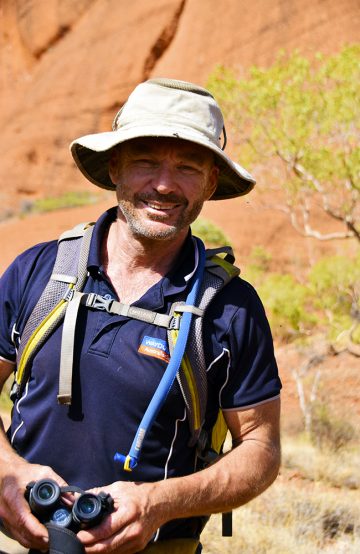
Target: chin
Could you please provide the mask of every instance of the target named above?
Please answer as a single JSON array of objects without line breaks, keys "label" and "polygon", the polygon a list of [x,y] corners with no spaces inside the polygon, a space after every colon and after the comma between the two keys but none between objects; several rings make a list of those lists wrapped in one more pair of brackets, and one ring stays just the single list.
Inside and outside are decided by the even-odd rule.
[{"label": "chin", "polygon": [[130,224],[129,226],[132,234],[138,238],[163,241],[176,238],[182,233],[184,233],[184,228],[176,226],[163,224],[159,225]]}]

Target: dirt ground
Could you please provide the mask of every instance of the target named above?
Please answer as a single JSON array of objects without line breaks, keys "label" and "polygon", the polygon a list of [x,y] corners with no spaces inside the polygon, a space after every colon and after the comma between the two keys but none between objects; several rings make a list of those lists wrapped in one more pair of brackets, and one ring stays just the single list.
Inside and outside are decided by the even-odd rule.
[{"label": "dirt ground", "polygon": [[[298,271],[302,272],[322,254],[340,252],[344,250],[344,243],[319,244],[314,241],[307,241],[297,235],[291,227],[283,214],[263,208],[256,195],[254,199],[240,199],[229,202],[208,203],[205,207],[202,215],[222,228],[233,244],[239,265],[246,268],[246,263],[252,248],[258,244],[273,254],[273,269],[280,271]],[[63,231],[81,221],[93,220],[113,203],[110,195],[108,200],[94,205],[8,220],[0,224],[0,274],[14,257],[28,247],[35,243],[57,238]],[[319,390],[319,399],[326,401],[333,416],[351,422],[355,429],[360,429],[360,402],[358,396],[360,381],[360,368],[359,359],[344,353],[337,356],[328,357],[319,367],[321,371],[321,384]],[[276,345],[276,354],[283,386],[282,397],[282,428],[285,433],[297,433],[302,430],[302,416],[292,371],[303,363],[305,358],[302,352],[290,345]],[[0,553],[23,554],[25,550],[0,534]],[[211,528],[206,539],[215,544],[218,539],[214,540]],[[9,414],[3,414],[5,426],[9,424]]]},{"label": "dirt ground", "polygon": [[[202,216],[212,221],[221,228],[230,239],[234,248],[238,265],[246,271],[246,263],[253,247],[260,245],[273,255],[272,269],[278,271],[288,271],[302,273],[323,254],[342,253],[347,249],[351,249],[353,245],[340,241],[328,243],[320,243],[313,239],[304,239],[295,232],[283,214],[263,206],[259,195],[253,192],[250,196],[229,201],[209,202],[204,206]],[[110,194],[108,200],[93,205],[12,219],[0,223],[0,275],[15,256],[30,246],[36,243],[57,238],[63,231],[82,221],[94,220],[113,203],[113,198]],[[329,403],[333,412],[354,422],[358,428],[360,423],[360,401],[357,393],[360,383],[360,359],[345,353],[340,355],[327,358],[320,367],[321,373],[321,386],[319,392]],[[301,425],[301,414],[292,370],[300,365],[305,359],[303,353],[291,346],[277,345],[276,352],[283,385],[283,425],[288,430],[298,430]]]},{"label": "dirt ground", "polygon": [[[249,256],[254,247],[260,246],[272,255],[271,270],[282,272],[304,272],[323,255],[340,254],[353,251],[355,246],[351,241],[341,241],[321,242],[314,239],[302,237],[294,230],[285,214],[272,208],[270,198],[255,190],[250,195],[226,201],[210,201],[205,204],[201,216],[212,221],[221,228],[230,240],[235,252],[237,264],[244,270]],[[13,218],[0,222],[0,275],[19,252],[37,243],[58,238],[61,232],[82,221],[95,220],[101,213],[114,204],[114,197],[110,192],[108,198],[95,204],[81,207]]]}]

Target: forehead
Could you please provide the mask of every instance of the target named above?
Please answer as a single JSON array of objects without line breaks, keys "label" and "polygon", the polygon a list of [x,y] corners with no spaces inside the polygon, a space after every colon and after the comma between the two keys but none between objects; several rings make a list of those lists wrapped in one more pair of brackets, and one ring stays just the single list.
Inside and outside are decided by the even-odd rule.
[{"label": "forehead", "polygon": [[143,137],[127,141],[119,146],[122,153],[133,155],[149,154],[156,155],[162,155],[171,154],[185,159],[205,162],[214,160],[214,154],[208,149],[195,143],[185,140],[175,138],[159,137]]}]

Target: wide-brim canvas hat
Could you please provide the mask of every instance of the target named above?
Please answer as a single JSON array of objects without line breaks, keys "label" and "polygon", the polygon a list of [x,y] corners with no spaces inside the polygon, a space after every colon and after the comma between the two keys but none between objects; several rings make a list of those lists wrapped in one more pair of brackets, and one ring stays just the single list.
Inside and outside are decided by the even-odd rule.
[{"label": "wide-brim canvas hat", "polygon": [[202,146],[212,151],[215,155],[215,162],[219,169],[218,185],[211,199],[215,200],[226,199],[244,195],[251,191],[256,180],[242,167],[230,159],[224,152],[226,137],[223,117],[220,108],[212,95],[205,89],[189,82],[160,78],[147,80],[136,87],[114,119],[112,131],[86,135],[75,140],[69,145],[75,162],[86,178],[99,187],[110,190],[116,189],[109,176],[109,164],[112,148],[128,140],[143,137],[169,137],[186,140]]}]

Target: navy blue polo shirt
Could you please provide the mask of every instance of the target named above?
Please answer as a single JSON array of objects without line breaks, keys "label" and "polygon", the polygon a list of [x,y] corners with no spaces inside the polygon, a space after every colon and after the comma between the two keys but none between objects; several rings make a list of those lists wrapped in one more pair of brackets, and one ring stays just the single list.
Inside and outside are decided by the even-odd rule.
[{"label": "navy blue polo shirt", "polygon": [[[129,474],[113,459],[115,451],[127,454],[142,417],[166,368],[168,351],[166,329],[102,311],[81,307],[75,342],[72,407],[58,405],[57,400],[62,324],[58,327],[34,357],[30,378],[23,395],[16,403],[8,435],[15,450],[30,462],[49,465],[69,483],[86,489],[105,485],[118,480],[155,481],[194,472],[195,452],[188,445],[190,435],[183,398],[176,380],[145,441],[139,465]],[[235,278],[217,295],[207,311],[204,326],[204,344],[209,388],[206,420],[212,424],[220,407],[224,410],[243,409],[279,396],[281,386],[274,356],[272,338],[262,304],[253,288],[240,278]],[[0,280],[0,357],[15,362],[17,344],[30,314],[51,275],[57,249],[56,240],[34,246],[16,258]],[[188,286],[187,276],[194,271],[195,255],[190,233],[176,262],[169,273],[147,291],[134,305],[162,313],[169,313],[171,304]],[[101,244],[104,234],[116,216],[116,208],[111,208],[95,224],[88,262],[89,275],[84,290],[119,300],[104,272],[101,263]],[[168,523],[160,533],[162,538],[196,535],[197,518]]]}]

